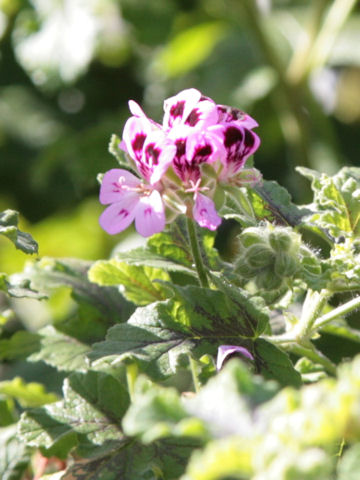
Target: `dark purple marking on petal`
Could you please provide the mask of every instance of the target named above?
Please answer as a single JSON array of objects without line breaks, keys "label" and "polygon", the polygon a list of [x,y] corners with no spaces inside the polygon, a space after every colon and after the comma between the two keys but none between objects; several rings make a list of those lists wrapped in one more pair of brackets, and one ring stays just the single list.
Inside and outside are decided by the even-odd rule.
[{"label": "dark purple marking on petal", "polygon": [[170,111],[170,115],[175,118],[180,117],[182,117],[184,110],[185,105],[185,101],[180,101],[171,107]]},{"label": "dark purple marking on petal", "polygon": [[200,116],[199,112],[197,108],[194,108],[190,113],[188,117],[187,118],[185,123],[192,127],[194,127],[198,122],[200,118]]},{"label": "dark purple marking on petal", "polygon": [[186,139],[178,139],[175,141],[176,151],[176,157],[179,158],[185,155],[186,149],[185,147],[186,143]]},{"label": "dark purple marking on petal", "polygon": [[152,214],[152,208],[149,207],[145,209],[144,212],[144,216],[147,216]]},{"label": "dark purple marking on petal", "polygon": [[126,218],[129,214],[130,212],[127,210],[123,208],[118,212],[118,216],[123,216],[121,217]]},{"label": "dark purple marking on petal", "polygon": [[237,120],[243,120],[246,116],[245,112],[242,111],[236,108],[224,105],[218,105],[217,108],[219,115],[219,120],[225,122],[229,122]]},{"label": "dark purple marking on petal", "polygon": [[229,127],[225,130],[224,135],[224,144],[226,148],[230,148],[235,144],[242,141],[243,139],[243,134],[240,129],[239,129],[235,127]]},{"label": "dark purple marking on petal", "polygon": [[152,166],[154,165],[158,165],[159,162],[160,150],[161,149],[155,148],[155,144],[152,143],[147,145],[145,151],[145,158],[146,162]]},{"label": "dark purple marking on petal", "polygon": [[246,148],[247,146],[248,151],[252,149],[254,145],[255,141],[255,138],[253,134],[250,130],[245,129],[245,136],[244,141]]},{"label": "dark purple marking on petal", "polygon": [[201,147],[195,150],[193,159],[196,160],[201,163],[207,160],[209,156],[213,153],[213,149],[212,149],[211,145],[207,144],[207,145]]},{"label": "dark purple marking on petal", "polygon": [[120,185],[116,182],[112,182],[113,189],[112,190],[113,193],[119,193],[123,190],[121,185]]},{"label": "dark purple marking on petal", "polygon": [[132,142],[132,146],[135,153],[136,154],[137,154],[142,151],[143,146],[146,138],[146,135],[143,133],[139,133],[137,134],[136,134],[135,138]]}]

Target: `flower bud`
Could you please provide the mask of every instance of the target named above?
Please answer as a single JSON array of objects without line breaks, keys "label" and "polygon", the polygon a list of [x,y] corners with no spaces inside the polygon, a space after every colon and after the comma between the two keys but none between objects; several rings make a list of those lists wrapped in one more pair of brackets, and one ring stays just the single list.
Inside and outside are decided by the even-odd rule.
[{"label": "flower bud", "polygon": [[275,274],[274,270],[271,268],[258,273],[255,280],[257,286],[261,289],[272,290],[276,290],[280,288],[283,282],[283,279]]},{"label": "flower bud", "polygon": [[276,256],[274,269],[276,274],[280,277],[288,277],[294,275],[298,267],[296,259],[292,256],[288,254],[283,252],[279,252]]},{"label": "flower bud", "polygon": [[268,247],[264,244],[254,244],[246,250],[246,258],[248,263],[251,267],[258,268],[264,268],[270,265],[274,262],[275,256],[273,251]]},{"label": "flower bud", "polygon": [[284,229],[280,229],[280,228],[270,232],[268,238],[270,246],[276,251],[279,252],[287,252],[289,251],[293,241],[292,235],[287,231]]},{"label": "flower bud", "polygon": [[246,229],[240,234],[239,239],[243,247],[247,248],[254,244],[265,243],[267,239],[264,239],[263,233],[261,229],[256,227],[251,227]]}]

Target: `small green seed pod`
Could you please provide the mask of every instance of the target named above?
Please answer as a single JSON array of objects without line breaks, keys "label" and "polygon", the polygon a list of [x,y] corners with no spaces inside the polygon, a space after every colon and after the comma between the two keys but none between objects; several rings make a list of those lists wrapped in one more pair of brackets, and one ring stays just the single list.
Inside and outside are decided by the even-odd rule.
[{"label": "small green seed pod", "polygon": [[270,248],[263,244],[255,244],[245,250],[244,254],[249,265],[254,268],[265,268],[273,264],[275,259],[274,252]]},{"label": "small green seed pod", "polygon": [[279,252],[276,256],[274,270],[276,274],[280,277],[289,277],[295,274],[296,270],[298,269],[298,265],[295,257],[283,252]]}]

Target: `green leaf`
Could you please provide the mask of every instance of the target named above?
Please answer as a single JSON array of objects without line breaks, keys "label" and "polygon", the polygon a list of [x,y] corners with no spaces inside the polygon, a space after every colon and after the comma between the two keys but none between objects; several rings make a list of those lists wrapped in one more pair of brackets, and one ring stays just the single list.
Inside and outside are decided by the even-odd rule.
[{"label": "green leaf", "polygon": [[10,239],[14,244],[16,248],[28,254],[33,254],[38,253],[38,245],[36,241],[32,238],[30,234],[23,232],[18,229],[18,213],[13,210],[6,210],[0,213],[0,233]]},{"label": "green leaf", "polygon": [[[22,415],[19,427],[20,434],[29,445],[47,448],[54,448],[60,441],[64,449],[62,454],[66,454],[76,443],[76,438],[85,449],[89,449],[89,445],[98,446],[114,442],[119,443],[125,439],[121,429],[121,420],[129,405],[129,396],[123,385],[112,376],[102,372],[89,371],[83,374],[79,373],[72,374],[64,383],[64,400],[38,409],[31,410]],[[65,443],[64,438],[69,439],[69,447]]]},{"label": "green leaf", "polygon": [[165,437],[173,436],[180,437],[193,437],[200,438],[206,436],[206,432],[201,422],[197,419],[189,417],[182,404],[179,393],[173,388],[167,388],[161,387],[151,382],[144,377],[139,377],[135,386],[135,390],[130,407],[123,419],[123,427],[126,435],[140,437],[143,443],[150,443]]},{"label": "green leaf", "polygon": [[231,359],[217,375],[209,380],[196,396],[183,398],[183,404],[186,411],[191,415],[203,421],[207,429],[216,437],[223,437],[233,435],[237,435],[244,438],[250,437],[251,433],[255,433],[254,426],[255,418],[254,411],[257,406],[265,402],[274,396],[278,390],[278,386],[273,382],[266,381],[259,377],[254,377],[247,367],[239,359]]},{"label": "green leaf", "polygon": [[28,356],[39,349],[39,342],[40,338],[38,334],[30,332],[24,330],[20,330],[12,335],[12,337],[8,339],[4,339],[0,340],[0,360],[13,360],[27,357]]},{"label": "green leaf", "polygon": [[186,445],[168,443],[164,444],[162,443],[155,445],[142,445],[136,442],[131,442],[119,451],[115,452],[110,455],[88,460],[79,460],[69,467],[61,479],[64,480],[155,480],[159,479],[176,480],[181,476],[184,471],[186,464],[194,446],[190,442]]},{"label": "green leaf", "polygon": [[194,344],[193,337],[182,325],[174,322],[171,309],[173,302],[158,302],[142,308],[138,308],[126,324],[117,325],[109,329],[105,341],[95,344],[92,351],[88,355],[91,361],[101,361],[105,359],[107,363],[116,364],[122,361],[137,361],[141,366],[141,371],[157,378],[162,378],[175,372],[177,364],[177,358],[183,353],[190,351],[190,347]]},{"label": "green leaf", "polygon": [[212,279],[216,286],[224,293],[231,304],[231,308],[235,309],[237,314],[242,320],[244,324],[248,325],[249,331],[253,331],[253,338],[256,338],[264,332],[269,325],[270,320],[269,313],[262,298],[252,296],[246,291],[228,282],[220,276],[216,278],[215,274]]},{"label": "green leaf", "polygon": [[44,387],[42,384],[34,382],[26,383],[19,377],[16,377],[12,380],[0,382],[0,393],[4,394],[17,400],[22,407],[36,407],[55,402],[58,398],[55,394],[46,392]]},{"label": "green leaf", "polygon": [[172,272],[181,272],[196,277],[196,273],[194,269],[190,268],[182,263],[167,257],[162,256],[156,253],[150,248],[141,247],[125,252],[120,252],[116,254],[116,260],[120,262],[125,262],[129,265],[140,266],[145,266]]},{"label": "green leaf", "polygon": [[199,24],[182,31],[173,39],[170,42],[162,52],[157,60],[156,65],[157,69],[160,73],[164,73],[171,77],[181,75],[196,67],[199,64],[208,56],[216,45],[224,35],[225,31],[224,24],[217,22],[209,22],[207,23]]},{"label": "green leaf", "polygon": [[344,167],[336,174],[332,176],[302,167],[298,167],[297,171],[311,181],[311,186],[314,193],[314,203],[310,206],[312,213],[308,218],[309,222],[329,232],[332,237],[337,238],[342,236],[349,237],[358,237],[360,234],[360,169],[355,167]]},{"label": "green leaf", "polygon": [[22,480],[24,473],[30,462],[31,454],[31,449],[27,447],[26,443],[21,442],[18,437],[16,425],[12,425],[5,428],[0,428],[0,478],[3,480]]},{"label": "green leaf", "polygon": [[304,208],[300,208],[291,202],[291,197],[287,190],[276,182],[265,180],[254,186],[253,189],[249,189],[249,197],[256,215],[259,220],[267,219],[268,221],[286,225],[295,226],[301,223],[304,216],[308,214],[309,210]]},{"label": "green leaf", "polygon": [[47,326],[39,332],[40,344],[39,350],[28,358],[29,361],[42,361],[56,368],[60,371],[85,371],[88,367],[86,360],[85,354],[90,350],[89,346],[72,337],[63,334],[51,326]]},{"label": "green leaf", "polygon": [[[206,353],[215,355],[220,344],[236,344],[240,343],[248,348],[252,349],[250,339],[256,337],[257,327],[257,318],[252,316],[254,312],[264,319],[264,313],[256,309],[255,305],[250,300],[242,299],[244,303],[240,305],[238,300],[234,301],[223,292],[194,286],[186,287],[173,287],[176,294],[176,299],[155,303],[143,308],[138,308],[126,324],[115,326],[108,331],[105,341],[95,344],[89,355],[90,360],[98,364],[104,362],[114,364],[125,361],[136,361],[140,366],[140,370],[155,378],[162,378],[174,373],[185,354],[192,353],[198,358]],[[248,304],[245,309],[246,300]]]},{"label": "green leaf", "polygon": [[160,269],[150,267],[129,265],[116,259],[112,259],[108,261],[99,261],[94,264],[89,272],[89,280],[102,286],[120,286],[124,289],[123,293],[126,298],[138,305],[146,305],[150,303],[168,298],[169,294],[169,290],[160,283],[154,282],[157,280],[169,281],[170,277],[167,273]]},{"label": "green leaf", "polygon": [[289,385],[296,387],[301,386],[301,375],[295,370],[291,361],[287,354],[282,351],[269,342],[261,338],[256,340],[255,345],[256,361],[261,372],[265,378],[274,379],[279,382],[279,384],[284,386]]},{"label": "green leaf", "polygon": [[39,261],[27,266],[21,278],[29,280],[32,287],[38,290],[49,294],[54,290],[64,286],[70,288],[73,299],[77,302],[78,306],[76,314],[72,314],[72,318],[67,318],[62,321],[57,322],[57,328],[85,342],[92,342],[103,337],[108,326],[119,322],[126,321],[133,310],[133,306],[123,298],[115,287],[103,287],[88,280],[88,273],[91,263],[82,260],[70,259],[64,259],[58,260],[45,257]]}]

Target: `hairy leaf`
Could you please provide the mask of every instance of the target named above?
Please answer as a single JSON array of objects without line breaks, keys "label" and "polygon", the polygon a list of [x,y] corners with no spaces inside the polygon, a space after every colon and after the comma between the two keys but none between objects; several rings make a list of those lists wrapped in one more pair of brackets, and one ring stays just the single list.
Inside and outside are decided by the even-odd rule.
[{"label": "hairy leaf", "polygon": [[31,456],[31,449],[27,446],[25,442],[21,442],[18,437],[16,425],[12,425],[5,428],[0,428],[0,478],[3,480],[22,480],[24,473],[30,462]]}]

